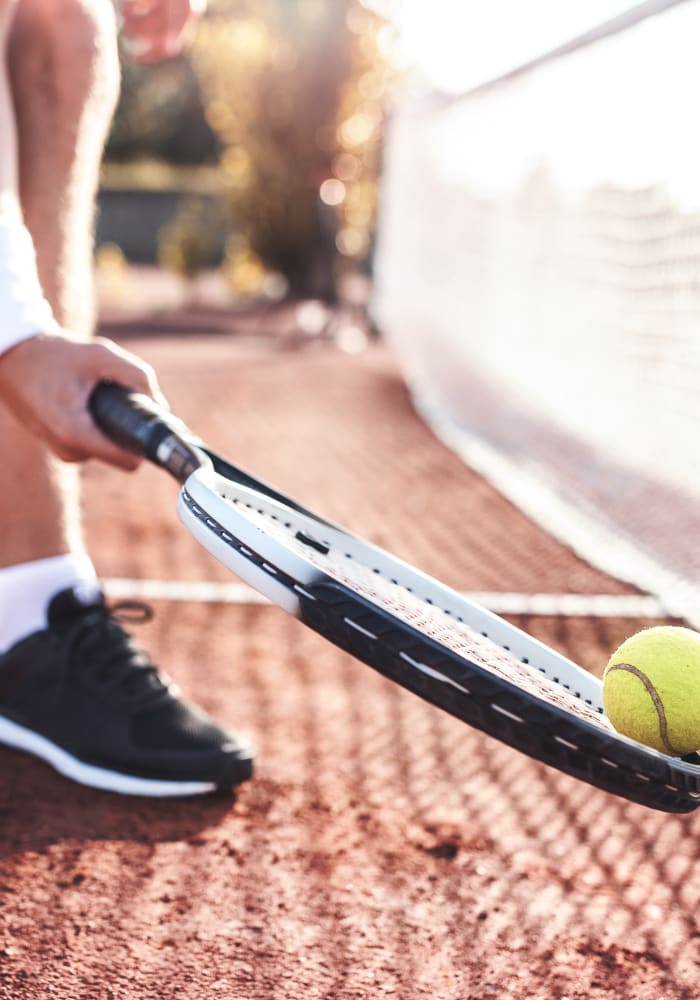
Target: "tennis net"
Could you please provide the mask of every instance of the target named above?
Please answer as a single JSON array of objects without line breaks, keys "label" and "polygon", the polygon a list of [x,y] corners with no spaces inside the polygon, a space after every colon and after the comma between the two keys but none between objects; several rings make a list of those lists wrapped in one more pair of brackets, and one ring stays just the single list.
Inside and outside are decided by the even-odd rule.
[{"label": "tennis net", "polygon": [[400,355],[418,407],[440,435],[533,516],[595,564],[660,597],[667,609],[700,627],[700,147],[693,123],[700,78],[700,2],[644,4],[644,16],[591,36],[455,100],[424,95],[396,107],[388,136],[376,268],[375,315]]}]

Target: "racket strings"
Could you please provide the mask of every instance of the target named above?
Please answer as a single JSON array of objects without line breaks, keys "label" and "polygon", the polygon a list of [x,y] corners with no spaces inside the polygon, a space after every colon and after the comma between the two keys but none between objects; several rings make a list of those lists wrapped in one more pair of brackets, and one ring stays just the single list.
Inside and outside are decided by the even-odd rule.
[{"label": "racket strings", "polygon": [[[379,567],[364,563],[351,553],[339,548],[326,538],[309,539],[307,532],[297,532],[294,524],[249,503],[230,498],[226,498],[263,530],[325,574],[409,627],[467,662],[501,678],[534,696],[588,721],[605,730],[610,731],[608,720],[595,708],[555,678],[550,678],[541,670],[491,638],[486,631],[477,631],[451,610],[439,606],[433,599],[419,596],[412,586],[401,583],[397,577],[388,575]],[[404,657],[418,667],[413,653]],[[445,675],[445,680],[454,683],[453,679]]]}]

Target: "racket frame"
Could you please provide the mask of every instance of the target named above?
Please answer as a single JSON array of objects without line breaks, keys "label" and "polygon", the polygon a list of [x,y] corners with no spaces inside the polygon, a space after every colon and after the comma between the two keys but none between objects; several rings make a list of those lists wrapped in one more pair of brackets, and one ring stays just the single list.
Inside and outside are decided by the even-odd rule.
[{"label": "racket frame", "polygon": [[[408,690],[471,725],[538,760],[620,797],[671,813],[689,812],[700,806],[700,755],[674,759],[620,735],[596,718],[602,714],[602,684],[598,678],[503,619],[414,568],[326,520],[217,455],[170,413],[162,410],[150,399],[115,384],[99,383],[90,395],[89,408],[97,425],[113,441],[167,470],[181,485],[177,511],[187,530],[221,563],[321,635]],[[280,521],[316,544],[337,547],[350,558],[369,563],[375,571],[467,625],[537,673],[581,699],[597,717],[589,719],[548,700],[453,651],[328,574],[297,550],[290,550],[261,528],[250,512]]]},{"label": "racket frame", "polygon": [[178,500],[178,515],[189,532],[221,563],[276,604],[334,643],[407,689],[509,745],[607,791],[667,812],[688,812],[700,806],[700,769],[693,763],[666,756],[574,714],[467,660],[461,658],[399,620],[380,606],[338,580],[264,530],[249,512],[269,518],[330,548],[335,548],[468,626],[602,715],[602,683],[598,678],[537,639],[419,570],[299,507],[292,507],[261,492],[228,479],[210,467],[197,469],[184,484]]},{"label": "racket frame", "polygon": [[[602,685],[600,680],[567,658],[473,601],[377,547],[306,513],[291,509],[259,492],[230,481],[210,468],[202,467],[189,477],[178,498],[178,515],[189,532],[220,562],[290,614],[299,617],[300,599],[299,589],[325,582],[336,586],[337,581],[295,551],[285,547],[244,514],[249,508],[323,544],[368,567],[386,580],[397,584],[415,596],[468,626],[592,707],[602,714]],[[261,558],[267,569],[258,567],[234,544],[234,539]]]}]

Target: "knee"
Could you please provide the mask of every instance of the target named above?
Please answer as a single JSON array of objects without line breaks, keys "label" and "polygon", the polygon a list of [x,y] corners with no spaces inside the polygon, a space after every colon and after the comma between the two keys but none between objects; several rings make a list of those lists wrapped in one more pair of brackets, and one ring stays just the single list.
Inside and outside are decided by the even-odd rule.
[{"label": "knee", "polygon": [[119,90],[119,64],[117,50],[117,35],[113,7],[109,0],[21,0],[17,6],[9,38],[8,60],[14,84],[20,94],[24,87],[34,88],[43,87],[46,100],[54,102],[59,115],[62,105],[80,105],[89,101],[95,107],[103,106],[109,113],[113,109]]}]

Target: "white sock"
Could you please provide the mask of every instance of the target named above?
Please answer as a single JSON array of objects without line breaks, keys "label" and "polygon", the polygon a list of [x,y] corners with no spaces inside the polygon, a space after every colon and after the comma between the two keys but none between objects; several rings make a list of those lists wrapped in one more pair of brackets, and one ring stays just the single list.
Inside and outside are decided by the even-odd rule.
[{"label": "white sock", "polygon": [[86,554],[69,554],[60,556],[37,560],[0,569],[0,653],[32,633],[45,628],[47,624],[47,609],[53,597],[61,591],[71,587],[79,587],[99,591],[98,579],[92,562]]}]

